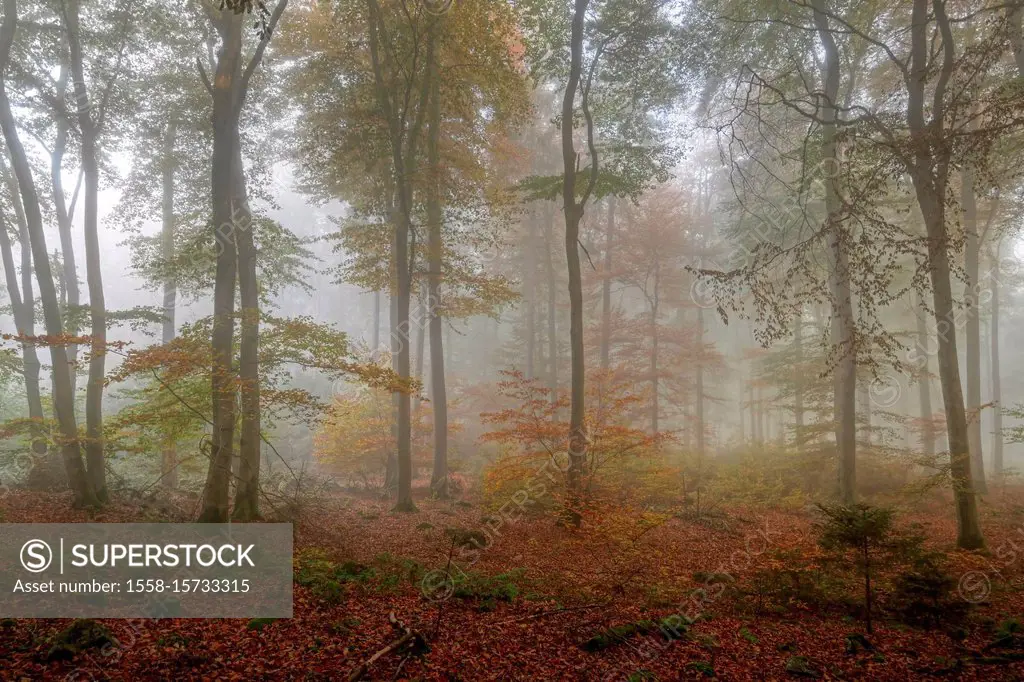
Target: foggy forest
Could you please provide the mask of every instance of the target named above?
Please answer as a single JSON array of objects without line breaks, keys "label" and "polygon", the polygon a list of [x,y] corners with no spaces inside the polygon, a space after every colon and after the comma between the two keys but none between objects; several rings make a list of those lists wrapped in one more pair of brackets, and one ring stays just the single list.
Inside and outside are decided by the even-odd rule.
[{"label": "foggy forest", "polygon": [[27,618],[0,611],[0,680],[790,680],[1024,679],[1024,360],[1024,123],[1024,1],[1010,0],[0,0],[0,524],[291,524],[290,618]]}]

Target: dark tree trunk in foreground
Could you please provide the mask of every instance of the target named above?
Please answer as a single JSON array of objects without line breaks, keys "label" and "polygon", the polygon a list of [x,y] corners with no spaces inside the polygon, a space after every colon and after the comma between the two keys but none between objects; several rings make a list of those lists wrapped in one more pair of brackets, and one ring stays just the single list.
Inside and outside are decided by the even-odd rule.
[{"label": "dark tree trunk in foreground", "polygon": [[[18,182],[42,304],[47,335],[53,337],[63,336],[64,332],[56,289],[50,266],[39,202],[28,158],[20,140],[6,87],[6,73],[17,28],[17,0],[3,0],[4,16],[0,31],[0,123]],[[62,458],[76,506],[97,506],[99,502],[82,460],[74,411],[74,399],[67,353],[64,345],[52,344],[50,350],[54,387],[53,404],[60,430]]]}]

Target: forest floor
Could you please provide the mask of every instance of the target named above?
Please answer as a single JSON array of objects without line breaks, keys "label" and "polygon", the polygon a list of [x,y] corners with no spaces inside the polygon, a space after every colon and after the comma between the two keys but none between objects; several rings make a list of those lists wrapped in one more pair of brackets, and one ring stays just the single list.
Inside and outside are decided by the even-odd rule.
[{"label": "forest floor", "polygon": [[[670,680],[712,677],[729,680],[824,679],[1024,679],[1024,633],[996,634],[999,624],[1024,615],[1024,555],[1016,547],[1024,547],[1024,488],[991,494],[983,507],[988,553],[951,552],[956,533],[950,508],[939,498],[901,516],[902,523],[915,523],[936,549],[950,552],[946,569],[959,593],[974,603],[966,619],[955,624],[941,612],[932,627],[910,627],[885,616],[885,593],[878,595],[883,612],[868,636],[854,604],[829,598],[821,586],[802,583],[820,579],[817,549],[810,512],[736,508],[705,515],[683,514],[634,532],[624,528],[574,531],[541,517],[502,523],[475,503],[418,500],[418,514],[393,514],[385,501],[369,496],[338,495],[305,512],[295,526],[296,576],[293,618],[273,621],[178,619],[102,622],[121,644],[107,651],[86,651],[69,660],[47,660],[51,641],[69,620],[0,620],[0,680],[72,679],[341,680],[396,638],[389,613],[426,637],[430,650],[422,655],[384,654],[371,665],[364,680]],[[159,507],[118,500],[97,515],[69,509],[67,495],[13,491],[0,501],[0,519],[4,522],[186,521],[185,504]],[[423,597],[421,576],[444,570],[461,577],[455,595],[441,602]],[[483,550],[449,563],[453,545],[448,528],[483,531]],[[599,636],[608,628],[671,618],[676,613],[695,621],[675,638],[643,625]],[[308,565],[334,567],[326,578]]]}]

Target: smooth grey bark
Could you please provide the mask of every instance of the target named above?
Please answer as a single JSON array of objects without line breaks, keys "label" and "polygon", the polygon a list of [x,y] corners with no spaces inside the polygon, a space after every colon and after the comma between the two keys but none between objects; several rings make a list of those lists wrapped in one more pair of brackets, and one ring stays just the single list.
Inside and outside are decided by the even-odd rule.
[{"label": "smooth grey bark", "polygon": [[[62,181],[63,162],[69,136],[69,122],[63,113],[57,113],[56,118],[56,135],[50,165],[51,186],[61,248],[63,277],[66,300],[66,310],[75,312],[69,318],[67,333],[75,337],[79,333],[77,322],[81,299],[74,246],[72,235],[72,216],[78,188],[76,188],[70,209],[67,205]],[[62,64],[55,92],[56,97],[63,102],[66,96],[68,73],[69,69],[66,64]],[[70,362],[73,368],[77,368],[78,344],[69,344],[67,350]],[[71,375],[72,389],[75,393],[77,382],[77,369]]]},{"label": "smooth grey bark", "polygon": [[918,348],[918,354],[922,361],[918,374],[917,381],[919,394],[920,416],[922,421],[921,438],[922,453],[929,457],[935,456],[936,451],[936,435],[934,425],[934,413],[931,400],[931,383],[930,364],[928,348],[928,334],[924,315],[926,310],[920,304],[915,311],[916,325],[916,341]]},{"label": "smooth grey bark", "polygon": [[968,436],[973,480],[977,491],[982,494],[986,492],[985,473],[983,454],[981,417],[981,355],[980,316],[978,296],[980,249],[975,181],[975,174],[972,168],[966,166],[961,172],[961,205],[963,213],[965,235],[964,270],[965,360],[966,384],[965,406],[968,416]]},{"label": "smooth grey bark", "polygon": [[1000,246],[997,242],[996,249],[990,251],[990,267],[996,270],[996,275],[992,277],[991,302],[990,341],[991,382],[993,410],[992,461],[993,476],[998,480],[1003,476],[1004,456],[1003,450],[1004,442],[1002,418],[1002,403],[1000,353],[1000,316],[1001,312],[1000,289]]},{"label": "smooth grey bark", "polygon": [[[27,155],[21,142],[7,92],[6,73],[17,28],[18,16],[17,0],[3,0],[4,17],[0,29],[0,126],[9,151],[14,172],[17,178],[40,296],[42,302],[47,336],[62,337],[64,332],[55,284],[50,266],[38,196]],[[74,401],[67,353],[64,344],[49,344],[54,386],[53,402],[61,438],[60,446],[63,461],[76,506],[98,506],[99,502],[82,458],[74,407]]]},{"label": "smooth grey bark", "polygon": [[371,353],[375,354],[379,351],[380,337],[381,299],[381,293],[378,289],[373,292],[374,297],[373,310],[373,324]]},{"label": "smooth grey bark", "polygon": [[525,301],[526,329],[526,379],[532,381],[536,376],[536,319],[537,315],[536,250],[537,212],[535,208],[529,211],[527,222],[527,236],[524,248],[524,259],[523,296]]},{"label": "smooth grey bark", "polygon": [[[944,139],[945,106],[944,93],[953,75],[956,57],[952,28],[943,3],[937,2],[932,6],[928,0],[913,0],[910,37],[911,52],[907,79],[907,121],[913,158],[907,167],[927,231],[927,256],[933,295],[933,308],[938,329],[937,340],[939,375],[946,415],[946,425],[958,531],[957,545],[962,549],[978,549],[984,546],[978,511],[976,486],[972,473],[965,403],[958,363],[954,300],[952,292],[948,229],[946,222],[946,201],[951,160],[949,145],[936,145],[936,139]],[[934,8],[935,28],[942,39],[943,49],[931,104],[927,109],[931,119],[926,121],[925,94],[931,75],[937,71],[928,51],[932,33],[928,27],[930,14]]]},{"label": "smooth grey bark", "polygon": [[659,383],[659,331],[658,318],[660,310],[660,258],[656,254],[654,263],[653,284],[653,293],[650,298],[651,316],[651,348],[649,372],[650,372],[651,396],[650,418],[652,435],[659,435],[659,417],[660,413],[659,394],[660,390]]},{"label": "smooth grey bark", "polygon": [[797,312],[794,324],[793,341],[794,363],[798,371],[794,376],[793,385],[794,407],[794,444],[797,451],[801,453],[804,449],[804,425],[805,419],[803,382],[804,378],[800,372],[803,366],[804,356],[802,339],[803,335],[803,309]]},{"label": "smooth grey bark", "polygon": [[[585,430],[585,371],[582,282],[579,248],[579,232],[585,206],[597,178],[598,160],[593,140],[593,125],[588,108],[589,80],[582,88],[582,109],[587,122],[587,131],[591,160],[590,177],[586,188],[577,201],[577,153],[575,148],[573,123],[576,111],[576,97],[581,88],[584,48],[584,30],[589,0],[574,0],[570,34],[570,57],[568,77],[562,103],[561,146],[563,167],[562,180],[563,213],[565,222],[565,249],[568,277],[568,289],[570,305],[570,409],[568,449],[569,460],[566,480],[570,495],[570,512],[575,523],[579,523],[578,506],[586,463],[588,442]],[[591,57],[596,64],[598,54]]]},{"label": "smooth grey bark", "polygon": [[232,518],[237,521],[247,521],[259,518],[259,477],[261,458],[261,429],[259,363],[259,329],[260,313],[259,290],[256,268],[256,248],[254,242],[254,227],[249,207],[239,139],[234,146],[235,159],[233,176],[235,184],[233,195],[239,203],[234,217],[238,221],[237,240],[239,291],[241,309],[239,351],[239,366],[241,418],[239,448],[239,474]]},{"label": "smooth grey bark", "polygon": [[[34,303],[32,289],[28,287],[23,298],[16,271],[9,231],[10,227],[0,212],[0,251],[14,319],[18,334],[27,337],[35,336],[34,311]],[[29,416],[38,426],[33,429],[32,448],[33,453],[38,456],[45,455],[47,450],[46,443],[42,433],[44,416],[39,383],[40,364],[34,343],[21,342],[24,379]],[[29,273],[31,269],[30,248],[26,238],[22,241],[23,271],[27,259]],[[19,201],[15,194],[14,201]],[[31,284],[30,278],[27,283]]]},{"label": "smooth grey bark", "polygon": [[79,16],[79,0],[62,0],[65,27],[70,56],[70,63],[80,136],[81,161],[84,180],[84,228],[87,284],[89,293],[90,329],[90,354],[85,403],[86,421],[86,438],[84,446],[87,468],[95,493],[102,503],[109,497],[106,485],[102,404],[105,381],[106,335],[107,330],[106,311],[102,277],[100,244],[98,234],[99,152],[99,124],[95,117],[86,82]]},{"label": "smooth grey bark", "polygon": [[[392,269],[395,293],[392,300],[395,306],[391,339],[396,372],[400,378],[409,379],[411,370],[411,341],[409,337],[409,318],[411,298],[412,254],[410,243],[413,221],[413,181],[417,166],[417,150],[425,118],[432,70],[436,56],[436,22],[431,22],[427,32],[425,61],[427,77],[418,83],[408,78],[405,91],[400,92],[391,87],[385,79],[381,55],[382,41],[387,41],[381,7],[378,0],[366,0],[368,23],[368,41],[378,108],[388,127],[393,174],[397,199],[392,215]],[[412,496],[411,399],[408,390],[396,391],[397,413],[396,423],[398,488],[395,511],[411,512],[416,510]],[[412,107],[397,104],[395,99],[410,103],[414,97],[418,100],[412,123],[405,118]]]},{"label": "smooth grey bark", "polygon": [[443,346],[443,311],[441,287],[443,280],[443,250],[442,235],[443,215],[441,177],[443,172],[439,150],[439,143],[442,134],[441,125],[440,79],[435,62],[433,66],[435,70],[431,78],[431,92],[428,119],[429,127],[427,149],[429,183],[427,193],[428,253],[428,293],[425,307],[429,317],[431,382],[433,410],[433,465],[431,487],[433,495],[440,499],[447,499],[449,495],[447,454],[448,436],[447,398]]},{"label": "smooth grey bark", "polygon": [[[424,288],[418,297],[417,305],[418,309],[416,319],[415,364],[414,376],[421,384],[425,384],[424,365],[426,330],[428,325],[427,316],[427,292]],[[412,409],[414,414],[419,411],[422,399],[423,389],[421,388],[413,398]]]},{"label": "smooth grey bark", "polygon": [[[247,200],[239,136],[239,125],[252,74],[261,62],[267,44],[287,4],[287,0],[280,0],[269,18],[266,30],[243,71],[242,48],[245,26],[242,16],[229,9],[213,12],[213,24],[221,38],[213,81],[201,73],[212,99],[213,147],[211,162],[211,196],[217,255],[215,270],[211,381],[213,400],[213,432],[211,440],[211,458],[204,490],[200,522],[228,522],[230,506],[230,486],[235,456],[234,450],[236,378],[241,380],[241,424],[235,518],[244,520],[258,516],[258,489],[260,458],[258,356],[258,332],[259,314],[252,218]],[[238,375],[233,368],[236,278],[241,296],[241,331]]]},{"label": "smooth grey bark", "polygon": [[705,418],[704,377],[704,346],[705,328],[704,311],[702,307],[697,306],[697,354],[695,388],[695,416],[696,448],[698,460],[698,485],[700,481],[700,473],[705,456]]},{"label": "smooth grey bark", "polygon": [[605,249],[603,266],[604,274],[602,285],[602,318],[600,356],[600,366],[603,371],[608,371],[610,364],[611,334],[611,272],[613,264],[613,249],[615,230],[615,198],[612,194],[608,199],[605,240]]},{"label": "smooth grey bark", "polygon": [[217,252],[215,268],[211,382],[212,398],[212,418],[211,457],[205,484],[200,522],[224,523],[228,521],[230,508],[230,486],[235,455],[234,446],[236,411],[235,402],[235,372],[232,365],[235,318],[235,302],[237,271],[237,227],[234,220],[235,200],[234,195],[234,148],[238,137],[234,133],[239,123],[236,87],[242,76],[241,53],[243,36],[241,18],[230,11],[222,11],[214,24],[221,40],[211,90],[213,109],[213,147],[211,163],[211,200]]},{"label": "smooth grey bark", "polygon": [[548,369],[547,376],[551,403],[557,402],[558,382],[558,355],[556,315],[556,280],[552,252],[554,241],[554,218],[551,210],[545,210],[546,225],[545,230],[545,269],[547,284],[547,323]]},{"label": "smooth grey bark", "polygon": [[[825,201],[829,233],[829,286],[832,309],[832,343],[838,355],[833,377],[833,395],[835,434],[838,456],[838,490],[840,500],[847,505],[856,501],[856,366],[857,362],[847,240],[848,236],[842,221],[842,200],[840,192],[838,172],[834,172],[825,177]],[[812,4],[815,25],[824,54],[824,96],[822,100],[822,158],[830,160],[832,169],[840,168],[836,139],[837,106],[840,77],[840,56],[833,36],[825,0],[815,0]]]},{"label": "smooth grey bark", "polygon": [[[166,265],[174,259],[174,233],[175,229],[174,212],[174,175],[176,163],[174,155],[176,139],[176,122],[170,121],[165,128],[163,140],[162,185],[162,210],[161,255]],[[175,320],[177,291],[175,279],[169,274],[163,282],[163,305],[162,344],[169,344],[176,336],[176,325]],[[161,484],[168,489],[177,489],[179,477],[176,444],[173,435],[164,444],[162,452],[162,473]]]}]

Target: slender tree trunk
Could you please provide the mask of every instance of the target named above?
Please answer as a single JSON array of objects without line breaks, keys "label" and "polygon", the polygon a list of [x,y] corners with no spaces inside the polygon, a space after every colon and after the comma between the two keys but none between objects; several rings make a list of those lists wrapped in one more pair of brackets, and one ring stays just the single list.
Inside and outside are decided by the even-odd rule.
[{"label": "slender tree trunk", "polygon": [[548,374],[548,384],[551,403],[557,402],[558,380],[558,357],[556,329],[556,282],[552,252],[554,241],[554,219],[551,210],[546,210],[545,253],[545,264],[547,283],[547,329],[548,361],[549,365]]},{"label": "slender tree trunk", "polygon": [[375,354],[379,351],[380,343],[380,328],[381,306],[381,292],[377,290],[373,292],[374,298],[374,305],[372,339],[371,353]]},{"label": "slender tree trunk", "polygon": [[[20,139],[6,88],[6,73],[17,28],[17,0],[3,0],[4,16],[0,31],[0,126],[9,150],[21,197],[43,309],[47,336],[61,336],[64,332],[56,290],[50,266],[39,202],[28,158]],[[99,502],[81,455],[66,346],[54,344],[50,346],[53,381],[55,389],[53,397],[54,407],[61,433],[61,448],[63,460],[76,505],[98,506]]]},{"label": "slender tree trunk", "polygon": [[[429,326],[427,301],[429,293],[424,288],[418,297],[417,306],[417,313],[415,323],[416,330],[415,351],[415,368],[414,375],[421,385],[425,384],[424,363],[427,327]],[[423,390],[422,388],[416,392],[412,404],[413,415],[418,413],[421,405]]]},{"label": "slender tree trunk", "polygon": [[917,328],[917,350],[922,363],[917,380],[919,393],[920,415],[922,421],[921,438],[922,452],[928,457],[934,456],[936,452],[936,435],[934,425],[934,412],[931,401],[931,386],[930,367],[928,347],[928,337],[923,306],[919,306],[915,313]]},{"label": "slender tree trunk", "polygon": [[803,370],[804,357],[802,340],[803,332],[803,312],[801,308],[795,319],[793,341],[795,373],[793,379],[794,409],[794,444],[798,452],[802,452],[804,448],[804,394],[803,383],[804,379]]},{"label": "slender tree trunk", "polygon": [[1000,358],[1000,280],[1001,276],[998,244],[990,259],[991,267],[995,272],[995,276],[991,278],[992,284],[991,322],[990,337],[991,348],[990,353],[991,368],[993,415],[992,458],[993,476],[999,481],[1003,474],[1003,442],[1001,377]]},{"label": "slender tree trunk", "polygon": [[213,87],[213,148],[211,168],[211,194],[217,253],[215,272],[212,341],[212,369],[211,376],[213,429],[211,441],[211,459],[204,490],[203,507],[199,521],[221,523],[229,520],[230,487],[234,457],[236,373],[233,364],[238,225],[235,218],[235,210],[240,205],[233,193],[236,185],[234,176],[236,131],[239,121],[235,102],[235,85],[241,77],[240,55],[243,29],[241,19],[229,11],[222,11],[217,26],[221,41]]},{"label": "slender tree trunk", "polygon": [[[176,162],[174,154],[176,141],[176,122],[170,121],[164,130],[162,176],[162,231],[161,235],[162,257],[165,263],[170,263],[174,257],[174,186],[174,175]],[[162,343],[167,346],[176,336],[176,283],[173,277],[169,276],[163,281],[163,310]],[[168,489],[177,489],[179,477],[175,436],[170,435],[164,444],[162,455],[162,485]]]},{"label": "slender tree trunk", "polygon": [[100,245],[98,236],[99,148],[99,131],[87,88],[80,34],[78,0],[65,0],[66,28],[81,141],[80,148],[85,187],[84,216],[84,229],[86,256],[86,268],[91,326],[90,356],[86,400],[86,433],[85,450],[88,473],[97,498],[102,502],[108,498],[105,475],[102,405],[105,380],[106,328],[106,312],[102,278]]},{"label": "slender tree trunk", "polygon": [[966,166],[961,172],[961,204],[963,209],[966,238],[964,257],[965,272],[964,311],[966,319],[965,330],[966,409],[968,416],[968,437],[971,456],[972,477],[977,491],[983,495],[986,491],[982,438],[981,411],[981,355],[980,316],[978,294],[980,250],[974,170]]},{"label": "slender tree trunk", "polygon": [[862,444],[867,448],[871,447],[873,436],[870,385],[871,378],[858,376],[857,395],[857,399],[860,405],[858,409],[861,414]]},{"label": "slender tree trunk", "polygon": [[[833,375],[833,387],[835,434],[839,464],[839,498],[845,504],[852,504],[856,499],[856,347],[853,332],[853,315],[848,256],[847,233],[843,224],[841,199],[838,173],[831,173],[825,184],[825,198],[828,225],[830,232],[830,274],[829,283],[832,308],[832,343],[839,355]],[[826,8],[826,0],[813,0],[814,19],[825,57],[825,93],[822,117],[822,158],[830,160],[833,168],[840,168],[836,139],[837,101],[840,79],[839,53],[831,30]]]},{"label": "slender tree trunk", "polygon": [[705,458],[705,412],[704,389],[704,345],[705,325],[703,308],[697,307],[697,348],[695,394],[695,415],[696,445],[698,461],[698,486],[700,481],[700,471]]},{"label": "slender tree trunk", "polygon": [[439,150],[441,136],[440,76],[435,72],[432,76],[429,112],[428,156],[429,184],[427,196],[428,246],[428,308],[430,330],[431,370],[431,379],[434,422],[433,426],[434,444],[431,488],[436,498],[445,499],[449,498],[448,481],[447,448],[448,431],[447,404],[443,347],[443,310],[441,288],[443,277],[443,249],[442,236],[443,214],[441,185],[443,171]]},{"label": "slender tree trunk", "polygon": [[[399,434],[399,391],[393,391],[391,398],[391,417],[390,426],[392,447],[388,452],[386,458],[385,481],[385,490],[397,492],[399,483],[398,476],[398,461],[397,454]],[[389,297],[389,320],[391,329],[397,328],[397,321],[398,307],[396,303],[397,282],[392,287],[392,291]],[[392,369],[397,376],[399,370],[397,356],[392,351]]]},{"label": "slender tree trunk", "polygon": [[975,549],[984,546],[977,509],[977,493],[972,477],[966,413],[960,378],[956,345],[955,314],[951,285],[945,221],[941,195],[928,196],[926,191],[918,191],[926,207],[925,219],[929,234],[928,247],[935,316],[940,331],[937,336],[939,374],[946,414],[946,426],[956,504],[958,527],[958,546],[965,549]]},{"label": "slender tree trunk", "polygon": [[256,264],[256,248],[254,242],[254,226],[248,202],[240,142],[235,128],[236,138],[234,144],[234,200],[238,202],[234,209],[237,223],[236,238],[238,257],[238,274],[241,311],[240,321],[239,372],[241,400],[241,430],[239,446],[239,476],[233,513],[233,519],[240,521],[248,521],[259,518],[259,486],[261,455],[261,423],[259,369],[259,326],[260,316],[259,287]]},{"label": "slender tree trunk", "polygon": [[[9,232],[9,227],[0,213],[0,249],[12,311],[18,334],[28,337],[34,336],[35,332],[32,289],[28,289],[23,300],[14,261],[12,245]],[[44,416],[39,384],[40,364],[35,345],[31,343],[21,343],[23,368],[29,416],[37,425],[33,428],[32,451],[36,456],[46,455],[46,443],[43,437],[43,424]],[[22,244],[22,255],[26,257],[31,271],[31,260],[27,237]],[[19,201],[16,195],[12,201]]]},{"label": "slender tree trunk", "polygon": [[611,332],[611,293],[612,249],[614,241],[615,227],[615,197],[612,195],[607,198],[608,205],[605,240],[604,269],[602,284],[602,317],[600,359],[602,371],[608,371],[610,364]]},{"label": "slender tree trunk", "polygon": [[948,146],[936,144],[936,139],[942,139],[945,112],[941,97],[930,112],[931,122],[926,122],[926,92],[929,76],[937,68],[929,56],[928,16],[934,11],[937,30],[942,34],[944,47],[939,70],[942,79],[954,69],[955,50],[950,23],[942,3],[932,4],[926,0],[914,0],[911,21],[911,57],[908,72],[907,121],[914,160],[908,169],[927,231],[927,254],[938,333],[937,338],[939,374],[946,415],[947,435],[958,528],[958,548],[977,549],[984,546],[977,506],[977,492],[972,476],[966,412],[958,363],[954,303],[950,278],[949,245],[945,208],[950,164]]},{"label": "slender tree trunk", "polygon": [[659,335],[658,316],[659,312],[660,260],[656,259],[654,264],[653,293],[651,305],[651,339],[652,343],[650,359],[651,405],[651,433],[656,436],[659,432],[659,415],[660,411],[659,398]]},{"label": "slender tree trunk", "polygon": [[536,378],[536,342],[537,332],[536,327],[537,307],[536,258],[537,252],[536,237],[538,217],[536,207],[528,211],[527,226],[528,231],[524,251],[524,262],[523,293],[525,301],[526,327],[526,379],[531,381]]},{"label": "slender tree trunk", "polygon": [[[579,230],[584,211],[585,195],[579,203],[576,198],[577,154],[574,144],[575,99],[580,86],[584,48],[584,27],[589,0],[575,0],[571,24],[569,73],[562,103],[562,121],[561,132],[563,171],[562,194],[565,223],[565,246],[570,306],[570,346],[571,366],[570,389],[570,410],[567,483],[570,493],[571,512],[575,522],[579,522],[578,507],[587,455],[587,439],[585,431],[585,364],[583,338],[583,313],[582,280],[579,252]],[[592,172],[596,173],[597,158],[591,158]],[[588,129],[592,127],[588,120]]]},{"label": "slender tree trunk", "polygon": [[[75,313],[68,317],[68,333],[73,336],[78,336],[78,312],[81,302],[74,246],[72,236],[72,215],[66,204],[62,181],[63,160],[68,140],[69,124],[64,116],[56,116],[56,137],[51,156],[51,185],[61,247],[64,285],[66,293],[66,302],[65,309]],[[76,391],[78,344],[69,344],[67,350],[72,369],[71,375],[72,391]],[[66,96],[68,70],[67,66],[62,64],[55,94],[62,102]]]},{"label": "slender tree trunk", "polygon": [[[430,86],[430,75],[435,68],[436,52],[436,24],[432,24],[427,36],[425,63],[428,76],[415,86],[411,78],[404,92],[394,92],[385,79],[380,50],[384,25],[378,0],[367,0],[369,44],[378,107],[388,125],[397,201],[396,209],[392,213],[392,270],[395,286],[393,323],[391,338],[392,352],[398,377],[408,380],[411,373],[411,341],[409,335],[412,264],[410,244],[413,210],[413,183],[417,162],[417,147],[423,123]],[[396,423],[398,488],[395,511],[416,511],[412,496],[411,398],[407,388],[396,391],[397,413]],[[418,99],[414,122],[410,125],[403,117],[410,107],[396,105],[394,100],[405,98],[405,105],[415,95]],[[418,94],[412,90],[418,86]]]}]

